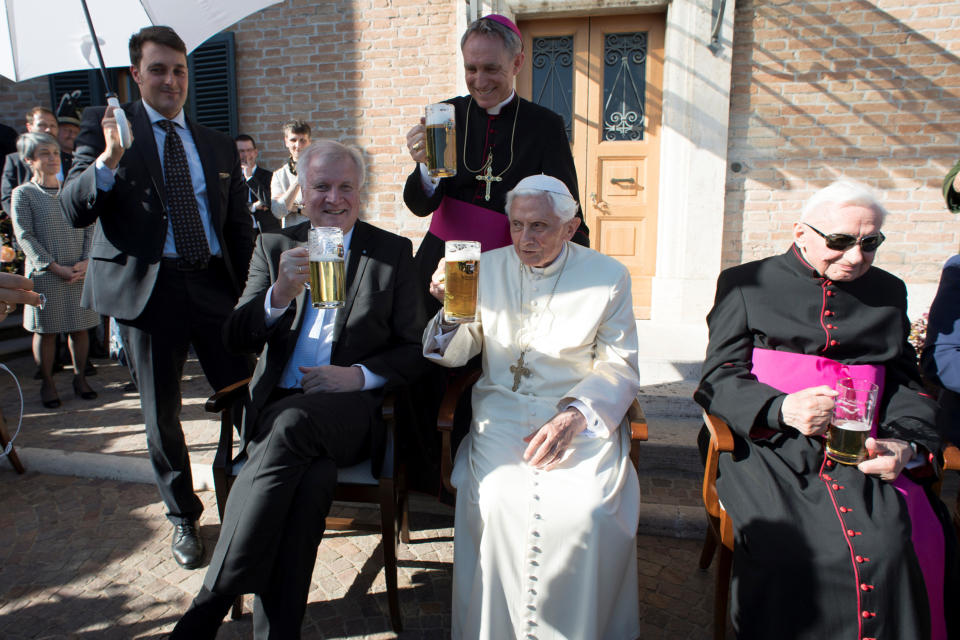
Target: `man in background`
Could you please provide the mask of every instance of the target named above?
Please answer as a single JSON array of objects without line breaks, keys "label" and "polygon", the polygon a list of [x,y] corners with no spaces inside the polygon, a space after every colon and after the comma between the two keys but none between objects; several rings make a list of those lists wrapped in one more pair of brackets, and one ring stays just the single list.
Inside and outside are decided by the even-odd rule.
[{"label": "man in background", "polygon": [[[0,205],[7,217],[11,215],[11,198],[13,189],[31,179],[31,171],[19,157],[18,153],[14,152],[6,155],[2,176],[0,180]],[[30,108],[25,117],[26,132],[48,133],[57,139],[59,129],[56,116],[51,110],[40,106]],[[61,171],[58,177],[62,180],[70,168],[70,157],[61,155]]]},{"label": "man in background", "polygon": [[259,152],[255,142],[251,136],[244,134],[239,134],[235,139],[244,179],[248,188],[248,203],[257,228],[262,232],[272,232],[280,229],[279,221],[273,217],[270,211],[271,197],[271,172],[258,166],[257,161]]}]

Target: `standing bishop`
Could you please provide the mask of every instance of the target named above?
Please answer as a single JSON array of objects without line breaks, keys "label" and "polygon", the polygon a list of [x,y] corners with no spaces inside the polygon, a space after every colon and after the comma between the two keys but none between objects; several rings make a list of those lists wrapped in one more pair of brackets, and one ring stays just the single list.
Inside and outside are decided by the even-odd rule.
[{"label": "standing bishop", "polygon": [[[422,217],[432,214],[430,227],[416,255],[417,268],[425,291],[438,261],[443,255],[444,240],[473,240],[481,242],[483,252],[508,245],[511,241],[505,210],[505,196],[525,176],[542,173],[558,177],[578,200],[578,186],[575,166],[562,118],[551,110],[518,97],[513,86],[524,59],[522,38],[515,24],[503,15],[491,14],[473,22],[462,36],[461,44],[468,95],[446,100],[455,107],[457,150],[457,176],[440,179],[430,177],[426,168],[425,127],[422,121],[407,133],[407,146],[411,157],[418,165],[407,179],[404,190],[404,202],[415,215]],[[588,230],[581,219],[572,241],[589,247]]]},{"label": "standing bishop", "polygon": [[[624,418],[639,389],[636,326],[632,311],[630,279],[627,269],[613,259],[570,242],[581,221],[573,216],[578,206],[562,181],[542,174],[522,179],[505,198],[513,244],[481,255],[475,322],[447,326],[440,311],[424,331],[424,356],[445,366],[458,367],[480,353],[483,373],[472,391],[473,421],[457,453],[451,480],[458,490],[456,502],[452,638],[564,638],[620,640],[639,637],[636,537],[639,514],[639,481],[629,458],[630,432]],[[440,269],[434,274],[431,291],[438,294],[444,287]]]}]

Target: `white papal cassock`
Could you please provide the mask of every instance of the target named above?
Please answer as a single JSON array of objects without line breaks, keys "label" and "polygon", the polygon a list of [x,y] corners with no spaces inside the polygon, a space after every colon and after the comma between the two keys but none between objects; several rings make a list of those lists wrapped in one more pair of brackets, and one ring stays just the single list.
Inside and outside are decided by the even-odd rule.
[{"label": "white papal cassock", "polygon": [[[632,640],[639,635],[636,541],[639,503],[639,481],[629,458],[630,434],[623,417],[638,392],[637,338],[628,271],[616,260],[568,242],[558,258],[544,269],[524,267],[511,246],[481,254],[477,322],[461,325],[448,340],[438,338],[439,315],[432,320],[424,333],[424,355],[446,366],[460,366],[481,351],[483,374],[472,391],[473,420],[470,433],[458,450],[452,480],[458,490],[456,506],[452,637],[458,639],[591,639]],[[524,439],[575,399],[584,404],[598,420],[588,424],[596,436],[576,435],[563,461],[551,471],[539,471],[523,462]],[[531,373],[513,393],[514,376],[510,369],[526,344],[531,349],[524,360]]]}]

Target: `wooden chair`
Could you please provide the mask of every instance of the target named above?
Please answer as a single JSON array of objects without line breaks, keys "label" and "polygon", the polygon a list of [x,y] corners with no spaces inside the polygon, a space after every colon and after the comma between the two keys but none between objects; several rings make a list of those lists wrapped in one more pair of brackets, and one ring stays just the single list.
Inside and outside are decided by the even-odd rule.
[{"label": "wooden chair", "polygon": [[716,574],[714,602],[714,639],[719,640],[725,639],[733,546],[733,534],[732,521],[720,503],[716,488],[717,468],[720,455],[725,452],[732,452],[734,447],[733,435],[729,427],[723,420],[708,414],[704,414],[704,422],[710,434],[702,487],[702,496],[708,522],[708,526],[699,563],[701,570],[708,568],[719,546],[719,559]]},{"label": "wooden chair", "polygon": [[[402,630],[397,581],[397,549],[398,539],[406,543],[410,542],[405,472],[396,443],[396,402],[405,395],[395,392],[387,395],[382,405],[382,414],[386,427],[387,439],[383,463],[379,478],[373,476],[369,459],[350,467],[338,470],[338,481],[334,496],[335,501],[378,504],[380,513],[380,525],[375,525],[359,522],[354,518],[327,516],[326,530],[366,531],[381,532],[383,559],[392,629],[398,633]],[[234,469],[233,454],[234,424],[237,404],[247,392],[248,379],[222,389],[208,399],[205,406],[207,412],[220,414],[221,423],[220,438],[213,465],[213,474],[219,514],[222,522],[228,495],[238,469]],[[235,620],[242,616],[242,596],[238,596],[230,614]]]},{"label": "wooden chair", "polygon": [[[454,417],[457,406],[464,394],[469,392],[483,372],[478,368],[462,371],[449,383],[440,406],[436,427],[441,434],[441,470],[443,486],[452,494],[456,495],[456,490],[451,483],[451,476],[454,455],[452,437],[454,426]],[[639,466],[639,442],[648,440],[648,425],[639,402],[634,400],[628,411],[631,429],[631,446],[630,457],[635,467]]]},{"label": "wooden chair", "polygon": [[[728,425],[716,416],[704,414],[704,422],[710,434],[705,466],[702,493],[708,525],[699,564],[701,569],[708,568],[715,553],[719,547],[719,559],[716,574],[714,605],[714,639],[719,640],[725,639],[731,574],[732,569],[733,533],[732,521],[720,502],[716,489],[717,467],[720,454],[732,452],[734,447],[733,435]],[[960,470],[960,451],[956,446],[948,444],[944,449],[944,470]],[[960,495],[958,495],[954,521],[954,525],[960,536]]]},{"label": "wooden chair", "polygon": [[[0,452],[5,449],[10,441],[10,437],[7,431],[5,417],[0,409]],[[25,469],[17,454],[15,449],[11,444],[9,453],[6,456],[18,474],[25,474]]]}]

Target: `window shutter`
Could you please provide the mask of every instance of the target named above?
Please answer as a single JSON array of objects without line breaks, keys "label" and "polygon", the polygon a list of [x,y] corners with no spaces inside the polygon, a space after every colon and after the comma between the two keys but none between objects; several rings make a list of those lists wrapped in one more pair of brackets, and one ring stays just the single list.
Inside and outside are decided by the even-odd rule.
[{"label": "window shutter", "polygon": [[[78,90],[82,91],[78,102],[81,107],[106,105],[105,92],[99,71],[89,70],[91,71],[75,71],[48,75],[51,98],[51,108],[55,113],[63,94]],[[116,83],[116,71],[108,68],[107,73],[113,83]]]},{"label": "window shutter", "polygon": [[235,137],[238,132],[238,109],[237,102],[234,34],[230,32],[221,32],[206,41],[194,50],[188,58],[188,65],[190,73],[189,92],[186,110],[193,121]]}]

